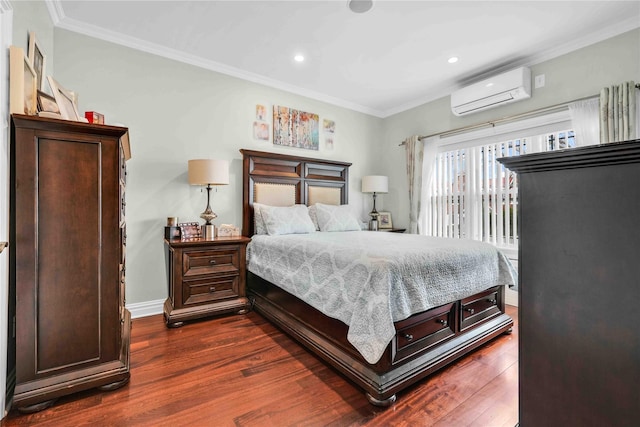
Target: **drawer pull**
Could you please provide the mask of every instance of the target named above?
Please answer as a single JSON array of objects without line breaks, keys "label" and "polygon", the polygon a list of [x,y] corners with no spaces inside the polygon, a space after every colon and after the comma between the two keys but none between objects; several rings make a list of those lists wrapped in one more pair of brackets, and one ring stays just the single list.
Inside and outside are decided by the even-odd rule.
[{"label": "drawer pull", "polygon": [[465,308],[465,312],[466,311],[471,314],[474,314],[475,312],[476,311],[472,308]]},{"label": "drawer pull", "polygon": [[216,288],[212,286],[209,288],[209,292],[212,293],[214,293],[216,290]]},{"label": "drawer pull", "polygon": [[405,334],[407,333],[403,334],[404,338],[408,341],[412,341],[413,339],[413,335],[409,334]]},{"label": "drawer pull", "polygon": [[211,265],[215,265],[216,264],[216,260],[212,260],[214,259],[210,260],[209,262]]},{"label": "drawer pull", "polygon": [[437,322],[444,326],[447,326],[448,323],[447,320],[442,319],[438,319]]},{"label": "drawer pull", "polygon": [[497,303],[498,302],[494,299],[489,299],[486,301],[490,304],[492,304],[492,305]]}]

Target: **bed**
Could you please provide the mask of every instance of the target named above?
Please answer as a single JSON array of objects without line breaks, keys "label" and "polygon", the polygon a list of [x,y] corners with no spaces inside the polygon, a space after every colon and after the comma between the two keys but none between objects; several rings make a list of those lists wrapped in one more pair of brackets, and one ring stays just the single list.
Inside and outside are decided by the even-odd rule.
[{"label": "bed", "polygon": [[[515,276],[509,262],[491,246],[478,243],[463,243],[450,239],[435,239],[422,236],[354,230],[335,232],[316,231],[302,234],[265,235],[263,230],[256,230],[255,212],[262,208],[262,217],[292,205],[305,205],[320,209],[314,216],[343,209],[348,202],[348,183],[350,163],[241,149],[243,157],[243,235],[253,238],[247,250],[248,264],[247,281],[248,295],[253,308],[363,390],[371,404],[388,407],[395,401],[397,393],[501,334],[510,332],[514,322],[505,312],[504,299],[505,287],[515,284]],[[323,283],[338,282],[346,290],[361,286],[350,295],[340,296],[327,289],[310,289],[300,272],[312,269],[303,264],[307,259],[323,257],[328,260],[328,264],[341,266],[343,273],[328,272]],[[431,273],[442,276],[448,287],[435,291],[423,289],[422,281],[435,281]],[[294,273],[278,272],[273,264],[295,264],[299,270]],[[430,257],[444,263],[432,268],[422,256]],[[427,241],[432,248],[423,256],[417,248]],[[381,285],[370,285],[371,277],[382,277]],[[478,275],[480,270],[491,270],[490,276]]]}]

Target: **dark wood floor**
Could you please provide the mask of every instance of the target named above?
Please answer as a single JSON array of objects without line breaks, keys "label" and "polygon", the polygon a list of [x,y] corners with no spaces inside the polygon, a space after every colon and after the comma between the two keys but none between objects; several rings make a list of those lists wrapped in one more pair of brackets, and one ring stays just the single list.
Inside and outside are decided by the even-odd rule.
[{"label": "dark wood floor", "polygon": [[[2,426],[34,425],[51,426],[283,426],[291,425],[324,426],[368,425],[375,426],[514,426],[517,421],[518,404],[517,381],[517,326],[512,335],[503,335],[449,367],[399,394],[397,403],[386,410],[369,405],[363,393],[262,318],[257,312],[190,323],[179,329],[166,329],[161,315],[135,319],[133,323],[131,353],[131,381],[126,387],[110,392],[89,391],[58,400],[55,406],[36,414],[21,415],[12,410],[3,421]],[[517,323],[517,309],[508,305],[508,312]]]}]

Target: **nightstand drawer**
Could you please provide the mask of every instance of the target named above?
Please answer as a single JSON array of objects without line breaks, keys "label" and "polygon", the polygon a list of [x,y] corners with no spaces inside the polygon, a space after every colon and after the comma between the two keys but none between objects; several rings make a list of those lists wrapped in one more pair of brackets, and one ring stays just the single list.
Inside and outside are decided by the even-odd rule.
[{"label": "nightstand drawer", "polygon": [[478,296],[470,297],[462,300],[460,308],[460,330],[464,330],[487,318],[502,313],[497,305],[501,302],[498,299],[498,289],[494,288]]},{"label": "nightstand drawer", "polygon": [[239,284],[239,275],[230,275],[220,276],[195,280],[184,281],[182,286],[183,296],[183,305],[197,304],[229,298],[237,298],[239,294],[238,286]]},{"label": "nightstand drawer", "polygon": [[239,246],[227,246],[219,249],[211,249],[192,251],[187,251],[183,252],[182,264],[183,270],[183,275],[185,278],[193,276],[235,272],[239,272]]}]

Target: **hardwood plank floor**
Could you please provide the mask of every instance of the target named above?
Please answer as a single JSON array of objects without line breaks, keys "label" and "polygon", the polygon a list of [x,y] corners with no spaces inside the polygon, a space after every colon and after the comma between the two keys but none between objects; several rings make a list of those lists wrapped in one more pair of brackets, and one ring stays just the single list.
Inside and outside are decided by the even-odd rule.
[{"label": "hardwood plank floor", "polygon": [[2,426],[40,425],[45,426],[319,426],[483,426],[514,426],[517,422],[518,405],[517,348],[517,308],[507,305],[507,312],[516,323],[513,334],[501,336],[441,371],[398,394],[398,401],[387,410],[370,405],[362,392],[256,313],[209,319],[190,323],[179,329],[166,329],[161,315],[135,319],[133,323],[131,350],[131,380],[127,386],[112,392],[89,391],[59,399],[53,407],[35,414],[21,415],[13,409],[2,422]]}]

